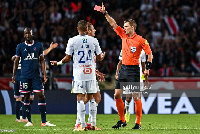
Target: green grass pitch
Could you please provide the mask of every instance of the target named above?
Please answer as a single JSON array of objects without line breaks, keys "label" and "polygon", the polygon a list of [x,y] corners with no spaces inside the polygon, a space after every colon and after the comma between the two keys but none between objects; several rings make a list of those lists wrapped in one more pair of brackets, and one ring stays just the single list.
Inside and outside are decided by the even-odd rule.
[{"label": "green grass pitch", "polygon": [[[119,119],[118,114],[106,115],[101,114],[97,115],[97,126],[101,128],[103,130],[99,131],[93,131],[89,130],[85,132],[73,132],[73,130],[76,118],[76,115],[68,114],[57,114],[55,115],[51,114],[47,115],[47,120],[52,122],[51,123],[58,125],[55,127],[41,127],[40,125],[41,119],[39,114],[36,115],[32,115],[33,127],[24,127],[25,123],[19,123],[15,122],[15,115],[0,115],[0,134],[1,134],[3,129],[11,129],[15,131],[14,133],[25,134],[60,134],[83,133],[99,133],[108,134],[112,133],[116,134],[120,133],[121,134],[126,134],[130,133],[137,134],[188,134],[196,134],[200,133],[200,114],[188,115],[190,114],[168,115],[159,115],[155,114],[143,115],[142,118],[142,130],[134,130],[130,129],[134,126],[135,116],[136,115],[131,115],[131,117],[130,121],[125,128],[120,128],[119,130],[115,130],[111,128]],[[87,119],[88,115],[87,117],[86,115],[86,121]]]}]

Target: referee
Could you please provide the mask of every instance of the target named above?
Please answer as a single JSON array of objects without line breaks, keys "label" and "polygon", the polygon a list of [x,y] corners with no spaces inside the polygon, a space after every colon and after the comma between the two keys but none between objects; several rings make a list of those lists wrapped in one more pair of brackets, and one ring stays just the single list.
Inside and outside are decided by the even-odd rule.
[{"label": "referee", "polygon": [[[119,129],[119,127],[124,127],[127,125],[125,120],[124,113],[124,105],[121,94],[122,90],[120,90],[120,82],[140,82],[140,75],[139,60],[142,49],[143,49],[148,57],[146,64],[146,68],[143,75],[148,76],[149,74],[149,69],[151,68],[153,55],[151,50],[149,44],[146,39],[142,38],[142,36],[136,34],[135,30],[137,25],[135,21],[131,19],[125,20],[124,23],[124,28],[119,27],[113,18],[109,16],[108,12],[105,9],[105,7],[102,2],[101,12],[105,15],[105,16],[110,25],[111,25],[116,33],[121,37],[122,41],[122,56],[123,54],[122,61],[122,65],[116,82],[115,91],[115,97],[116,105],[120,119],[112,128],[117,129]],[[135,125],[139,125],[137,128],[141,130],[141,125],[136,123]],[[136,128],[134,125],[133,129],[135,129]]]}]

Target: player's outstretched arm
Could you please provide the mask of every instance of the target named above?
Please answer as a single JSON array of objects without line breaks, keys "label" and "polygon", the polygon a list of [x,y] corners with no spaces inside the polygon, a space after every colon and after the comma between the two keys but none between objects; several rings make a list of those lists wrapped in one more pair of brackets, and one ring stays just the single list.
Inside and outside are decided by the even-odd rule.
[{"label": "player's outstretched arm", "polygon": [[118,63],[116,73],[115,77],[117,80],[119,72],[119,71],[121,67],[122,63],[122,61],[121,59]]},{"label": "player's outstretched arm", "polygon": [[57,66],[58,65],[62,65],[70,61],[71,57],[71,55],[66,55],[62,60],[58,62],[56,61],[50,61],[51,65]]},{"label": "player's outstretched arm", "polygon": [[104,53],[106,52],[102,53],[96,56],[98,61],[102,61],[104,58],[106,53]]},{"label": "player's outstretched arm", "polygon": [[20,58],[21,57],[16,57],[14,61],[13,70],[12,82],[15,83],[16,83],[15,79],[15,75],[17,70]]},{"label": "player's outstretched arm", "polygon": [[48,49],[44,50],[44,55],[47,55],[50,51],[58,46],[58,43],[55,43],[51,42],[50,47]]},{"label": "player's outstretched arm", "polygon": [[103,4],[102,2],[102,6],[100,12],[103,12],[101,13],[105,14],[105,16],[110,25],[112,26],[114,30],[117,28],[117,24],[115,20],[110,16],[106,10],[104,5]]}]

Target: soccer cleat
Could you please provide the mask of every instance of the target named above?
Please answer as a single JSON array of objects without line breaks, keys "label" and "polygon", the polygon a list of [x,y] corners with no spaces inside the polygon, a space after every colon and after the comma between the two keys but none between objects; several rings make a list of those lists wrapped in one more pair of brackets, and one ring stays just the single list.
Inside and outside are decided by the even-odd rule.
[{"label": "soccer cleat", "polygon": [[120,120],[119,120],[116,125],[112,126],[113,129],[119,129],[120,127],[124,127],[128,124],[125,122],[127,121],[123,122]]},{"label": "soccer cleat", "polygon": [[19,119],[16,119],[16,122],[23,122]]},{"label": "soccer cleat", "polygon": [[28,119],[23,119],[22,117],[21,122],[28,122]]},{"label": "soccer cleat", "polygon": [[73,131],[87,131],[87,130],[86,126],[85,128],[82,128],[80,124],[77,124],[74,129]]},{"label": "soccer cleat", "polygon": [[97,127],[97,126],[91,126],[91,129],[90,130],[96,131],[100,131],[102,129]]},{"label": "soccer cleat", "polygon": [[87,130],[91,130],[91,124],[87,123],[87,127],[86,125]]},{"label": "soccer cleat", "polygon": [[134,127],[131,129],[143,129],[140,127],[142,126],[136,123]]},{"label": "soccer cleat", "polygon": [[50,121],[45,122],[47,123],[42,123],[41,121],[41,126],[57,126],[55,125],[50,123]]},{"label": "soccer cleat", "polygon": [[28,122],[25,126],[26,127],[33,126],[32,122]]},{"label": "soccer cleat", "polygon": [[130,119],[130,111],[128,111],[127,113],[126,111],[125,118],[126,122],[128,123]]},{"label": "soccer cleat", "polygon": [[79,124],[75,124],[74,130],[72,131],[77,131],[80,126],[81,128],[81,125]]}]

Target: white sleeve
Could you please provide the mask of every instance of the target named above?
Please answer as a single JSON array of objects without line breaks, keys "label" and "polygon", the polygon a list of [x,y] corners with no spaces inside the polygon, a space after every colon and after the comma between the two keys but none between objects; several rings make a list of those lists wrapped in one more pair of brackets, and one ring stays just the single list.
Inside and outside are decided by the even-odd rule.
[{"label": "white sleeve", "polygon": [[100,55],[102,52],[101,47],[100,49],[99,43],[97,39],[96,38],[94,42],[95,46],[95,49],[96,55]]},{"label": "white sleeve", "polygon": [[120,51],[119,60],[122,60],[122,50]]},{"label": "white sleeve", "polygon": [[141,62],[146,62],[146,55],[143,49],[141,52]]},{"label": "white sleeve", "polygon": [[73,56],[72,55],[73,51],[74,53],[73,40],[70,38],[68,41],[68,43],[66,49],[65,54]]}]

